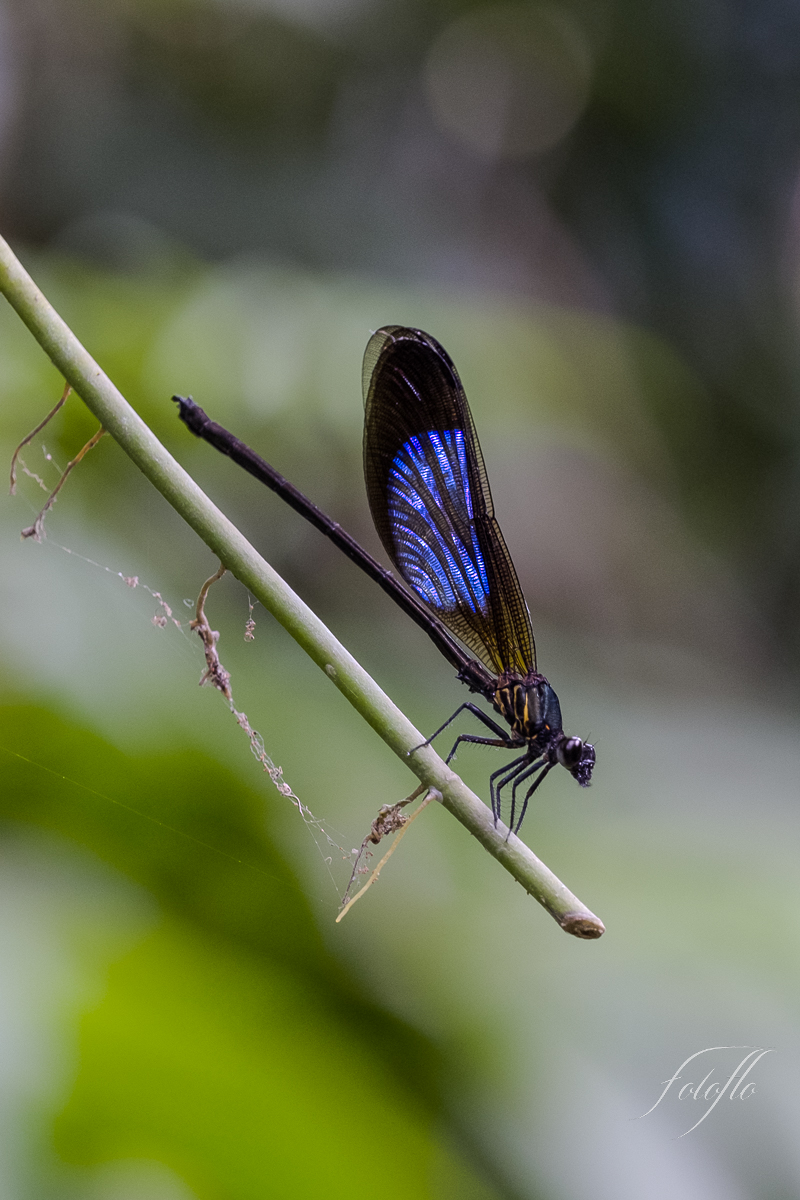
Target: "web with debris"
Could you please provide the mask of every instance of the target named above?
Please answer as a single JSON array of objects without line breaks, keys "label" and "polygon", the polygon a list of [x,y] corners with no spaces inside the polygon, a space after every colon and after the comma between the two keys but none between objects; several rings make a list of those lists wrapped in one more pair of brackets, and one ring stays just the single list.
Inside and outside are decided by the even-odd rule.
[{"label": "web with debris", "polygon": [[[378,878],[382,868],[394,852],[411,823],[433,799],[441,798],[436,791],[421,787],[400,803],[382,806],[360,847],[348,850],[341,843],[342,836],[328,822],[316,817],[294,792],[267,752],[261,734],[252,727],[246,714],[236,708],[230,685],[230,673],[224,668],[217,652],[218,632],[212,630],[205,615],[205,603],[211,586],[226,573],[223,566],[203,584],[195,608],[195,616],[185,624],[176,618],[172,607],[161,593],[140,580],[139,575],[126,575],[46,538],[45,520],[72,471],[99,442],[105,432],[102,425],[60,473],[55,488],[49,489],[44,480],[27,466],[20,453],[60,410],[72,390],[67,384],[60,399],[48,415],[18,445],[12,457],[10,475],[11,495],[16,491],[17,467],[48,493],[48,498],[31,526],[22,531],[22,537],[49,544],[120,580],[131,589],[140,588],[159,604],[151,622],[156,628],[165,629],[171,624],[188,640],[187,631],[196,632],[202,641],[206,666],[199,683],[213,687],[223,695],[239,726],[247,736],[251,750],[279,793],[290,801],[299,812],[325,865],[340,900],[339,921]],[[396,835],[391,847],[357,893],[353,894],[356,883],[368,872],[372,849],[390,832]],[[352,866],[349,882],[343,896],[331,870],[335,854]],[[254,600],[248,595],[249,612],[244,631],[244,640],[251,643],[255,638]],[[402,810],[424,792],[428,793],[411,817]],[[42,444],[45,463],[58,469],[53,457]],[[183,600],[185,606],[192,607],[193,601]]]},{"label": "web with debris", "polygon": [[[42,424],[21,443],[14,455],[11,472],[11,492],[16,492],[17,468],[49,495],[32,526],[22,531],[22,536],[33,538],[119,580],[132,590],[139,589],[157,602],[157,607],[151,619],[154,628],[166,630],[170,626],[180,631],[189,645],[192,630],[200,634],[207,664],[199,682],[203,685],[210,685],[223,694],[238,725],[248,738],[250,749],[280,795],[289,800],[300,814],[326,867],[341,903],[345,901],[331,869],[334,859],[339,858],[352,867],[361,854],[359,848],[345,848],[343,836],[325,820],[317,817],[295,793],[267,751],[262,735],[252,727],[246,713],[236,708],[230,688],[230,675],[221,664],[215,647],[219,635],[208,627],[203,608],[209,586],[220,574],[207,581],[197,605],[196,615],[188,621],[178,619],[174,608],[159,590],[151,587],[137,575],[114,569],[47,537],[45,519],[72,468],[99,439],[97,434],[66,468],[61,468],[52,453],[41,443],[41,452],[44,462],[44,474],[50,469],[59,472],[56,488],[49,487],[43,478],[22,459],[20,451],[61,407],[69,394],[69,388]],[[248,595],[248,615],[244,629],[244,641],[251,642],[255,639],[256,622],[254,617],[255,601]],[[195,609],[195,601],[183,600],[183,606]],[[196,644],[192,638],[191,643],[194,655]]]}]

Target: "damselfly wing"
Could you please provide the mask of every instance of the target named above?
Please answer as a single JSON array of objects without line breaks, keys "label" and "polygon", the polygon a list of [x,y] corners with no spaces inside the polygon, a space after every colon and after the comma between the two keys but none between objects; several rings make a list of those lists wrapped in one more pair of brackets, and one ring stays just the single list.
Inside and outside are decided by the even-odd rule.
[{"label": "damselfly wing", "polygon": [[495,675],[512,672],[524,675],[536,670],[535,651],[529,613],[514,567],[496,519],[483,458],[464,391],[451,359],[435,340],[420,331],[388,326],[372,336],[365,354],[363,376],[365,407],[364,466],[370,511],[384,547],[407,584]]}]

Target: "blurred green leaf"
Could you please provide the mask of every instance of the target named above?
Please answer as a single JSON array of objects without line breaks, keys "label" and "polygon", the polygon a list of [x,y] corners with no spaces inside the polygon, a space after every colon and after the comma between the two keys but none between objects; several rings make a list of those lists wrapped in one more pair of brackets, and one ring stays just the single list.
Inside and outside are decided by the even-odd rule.
[{"label": "blurred green leaf", "polygon": [[153,1159],[172,1168],[202,1196],[248,1197],[265,1194],[350,1195],[354,1175],[375,1157],[385,1175],[380,1191],[387,1196],[447,1195],[455,1179],[462,1194],[481,1197],[495,1194],[442,1139],[443,1104],[437,1093],[438,1055],[432,1044],[369,1000],[362,986],[326,952],[294,875],[268,836],[263,801],[211,759],[187,750],[160,755],[125,756],[97,737],[40,707],[7,705],[0,709],[0,748],[3,776],[1,819],[49,830],[98,856],[147,889],[164,913],[157,930],[112,967],[104,999],[83,1019],[78,1080],[58,1128],[58,1149],[65,1162],[84,1167],[119,1159]]}]

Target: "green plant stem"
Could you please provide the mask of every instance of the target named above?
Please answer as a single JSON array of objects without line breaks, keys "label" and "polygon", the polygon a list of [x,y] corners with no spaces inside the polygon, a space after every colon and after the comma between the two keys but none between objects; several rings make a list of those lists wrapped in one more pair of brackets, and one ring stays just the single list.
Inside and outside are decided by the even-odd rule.
[{"label": "green plant stem", "polygon": [[321,668],[368,723],[424,784],[439,790],[443,804],[553,917],[565,931],[582,938],[597,938],[605,931],[602,922],[586,908],[524,843],[500,824],[495,828],[489,809],[445,764],[430,746],[408,755],[424,738],[320,621],[203,492],[149,429],[51,306],[6,243],[0,237],[0,289],[48,356],[110,435],[233,575],[265,606]]}]

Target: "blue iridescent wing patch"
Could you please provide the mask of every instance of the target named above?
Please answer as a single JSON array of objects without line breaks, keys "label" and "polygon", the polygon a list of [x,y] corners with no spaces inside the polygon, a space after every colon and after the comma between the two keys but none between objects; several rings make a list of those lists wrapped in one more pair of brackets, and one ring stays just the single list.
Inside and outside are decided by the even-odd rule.
[{"label": "blue iridescent wing patch", "polygon": [[474,612],[487,613],[489,588],[485,565],[475,529],[470,485],[467,470],[464,434],[462,430],[433,431],[412,437],[398,452],[390,468],[387,491],[388,510],[392,528],[395,560],[403,576],[416,592],[440,614],[456,610],[460,602]]},{"label": "blue iridescent wing patch", "polygon": [[372,336],[365,355],[363,380],[366,411],[364,445],[365,474],[371,511],[383,545],[405,582],[481,661],[496,673],[513,672],[524,674],[535,669],[535,652],[529,616],[512,561],[496,521],[483,460],[466,398],[452,361],[436,340],[418,330],[388,326]]}]

